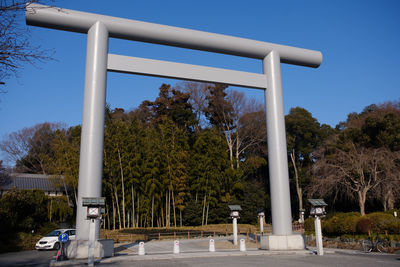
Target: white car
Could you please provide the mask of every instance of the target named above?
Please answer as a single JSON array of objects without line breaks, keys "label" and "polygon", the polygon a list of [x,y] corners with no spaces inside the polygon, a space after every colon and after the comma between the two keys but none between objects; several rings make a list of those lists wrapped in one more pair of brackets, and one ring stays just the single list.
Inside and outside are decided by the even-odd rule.
[{"label": "white car", "polygon": [[56,229],[40,239],[36,244],[35,247],[38,250],[49,250],[53,249],[57,250],[60,248],[59,235],[63,233],[65,233],[68,235],[68,239],[71,240],[75,240],[75,234],[76,230],[74,229]]}]

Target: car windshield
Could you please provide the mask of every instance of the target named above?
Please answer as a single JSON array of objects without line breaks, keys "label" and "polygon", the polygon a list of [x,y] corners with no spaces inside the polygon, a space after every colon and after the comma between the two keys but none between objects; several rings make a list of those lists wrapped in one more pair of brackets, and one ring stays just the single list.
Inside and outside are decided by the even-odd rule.
[{"label": "car windshield", "polygon": [[59,236],[61,233],[61,231],[53,230],[55,231],[53,231],[47,235],[45,235],[49,237],[52,236]]}]

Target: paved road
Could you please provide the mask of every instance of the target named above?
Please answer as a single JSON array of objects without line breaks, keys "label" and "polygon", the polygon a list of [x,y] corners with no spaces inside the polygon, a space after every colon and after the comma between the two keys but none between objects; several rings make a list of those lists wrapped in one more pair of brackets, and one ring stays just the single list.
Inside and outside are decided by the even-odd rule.
[{"label": "paved road", "polygon": [[[137,256],[137,246],[132,244],[126,244],[124,249],[119,252],[119,256],[102,260],[96,263],[96,266],[141,266],[145,267],[156,266],[160,266],[189,267],[187,266],[202,267],[227,266],[231,267],[248,266],[286,266],[290,267],[341,266],[369,267],[370,266],[400,266],[400,254],[394,255],[378,253],[365,254],[361,252],[346,250],[340,250],[326,249],[324,256],[311,255],[310,251],[297,252],[291,254],[279,255],[275,252],[261,251],[255,248],[250,249],[246,252],[240,252],[236,249],[218,249],[215,253],[208,252],[207,244],[196,240],[182,240],[182,246],[181,253],[176,255],[172,254],[171,241],[155,242],[150,242],[146,243],[146,256]],[[0,254],[0,266],[49,266],[50,260],[55,257],[56,251],[26,251],[24,252]],[[87,266],[87,261],[77,261],[55,262],[61,266]]]},{"label": "paved road", "polygon": [[181,259],[161,260],[126,262],[115,263],[111,265],[107,264],[101,264],[98,266],[139,266],[143,267],[158,266],[162,267],[165,266],[184,267],[191,266],[202,267],[225,266],[233,267],[252,266],[280,266],[295,267],[334,266],[349,266],[355,267],[380,266],[384,267],[389,266],[400,266],[400,256],[390,255],[376,255],[370,256],[331,254],[322,256],[310,255],[285,255],[263,256],[248,256],[226,257],[216,257]]},{"label": "paved road", "polygon": [[57,251],[38,251],[27,251],[10,253],[0,254],[0,266],[11,266],[9,267],[18,266],[48,266],[51,259],[56,255]]}]

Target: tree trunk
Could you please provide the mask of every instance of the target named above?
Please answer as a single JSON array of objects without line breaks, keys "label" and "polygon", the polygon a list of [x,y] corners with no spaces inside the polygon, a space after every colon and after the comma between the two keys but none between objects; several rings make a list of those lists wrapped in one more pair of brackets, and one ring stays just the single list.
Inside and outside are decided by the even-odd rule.
[{"label": "tree trunk", "polygon": [[237,129],[236,136],[236,168],[239,169],[239,144],[240,146],[239,141],[240,141],[239,136],[239,132]]},{"label": "tree trunk", "polygon": [[165,201],[165,228],[169,227],[168,220],[168,194],[166,190]]},{"label": "tree trunk", "polygon": [[161,206],[161,220],[162,224],[161,222],[161,227],[164,227],[164,213],[162,205]]},{"label": "tree trunk", "polygon": [[52,199],[50,200],[49,211],[49,220],[51,223],[52,219]]},{"label": "tree trunk", "polygon": [[365,189],[358,190],[360,191],[356,192],[358,193],[359,203],[360,210],[361,216],[364,216],[365,214],[365,206],[366,198],[366,194],[368,190],[368,189],[363,188]]},{"label": "tree trunk", "polygon": [[132,198],[132,228],[135,227],[135,195],[133,193],[133,185],[131,186]]},{"label": "tree trunk", "polygon": [[110,224],[109,208],[106,203],[106,207],[107,215],[106,213],[107,219],[107,229],[111,230],[109,229],[111,229]]},{"label": "tree trunk", "polygon": [[205,213],[206,199],[206,193],[204,196],[203,206],[202,215],[202,226],[204,226],[205,217]]},{"label": "tree trunk", "polygon": [[114,185],[115,200],[117,208],[119,223],[119,229],[123,228],[122,227],[121,221],[121,217],[119,203],[118,198],[117,189]]},{"label": "tree trunk", "polygon": [[140,217],[140,215],[139,217],[140,213],[140,195],[138,192],[137,196],[138,200],[137,198],[137,219],[136,224],[138,228],[140,223],[139,221]]},{"label": "tree trunk", "polygon": [[182,227],[182,211],[183,210],[179,209],[180,213],[180,227]]},{"label": "tree trunk", "polygon": [[116,214],[115,207],[114,198],[112,195],[111,200],[112,198],[112,202],[113,218],[113,230],[117,229],[116,228]]},{"label": "tree trunk", "polygon": [[151,216],[151,228],[153,228],[154,214],[154,193],[152,197],[152,201]]},{"label": "tree trunk", "polygon": [[[295,153],[294,149],[293,149],[290,154],[291,159],[293,166],[295,174],[296,191],[297,193],[299,204],[299,213],[300,211],[300,214],[303,209],[302,189],[299,185],[299,181],[298,172],[295,160]],[[301,218],[301,214],[300,217],[298,218]]]},{"label": "tree trunk", "polygon": [[123,222],[123,228],[126,228],[126,224],[125,223],[126,219],[125,212],[125,206],[124,183],[124,175],[123,171],[121,158],[120,153],[119,147],[117,150],[118,152],[119,163],[120,167],[121,177],[121,181],[122,199],[122,204]]},{"label": "tree trunk", "polygon": [[172,197],[173,207],[174,223],[174,227],[176,228],[177,227],[176,222],[176,216],[175,205],[174,196],[174,192],[173,189],[171,193]]},{"label": "tree trunk", "polygon": [[208,225],[208,221],[209,207],[209,201],[207,204],[206,214],[205,225],[207,226]]},{"label": "tree trunk", "polygon": [[386,193],[384,199],[384,211],[390,210],[394,209],[394,204],[395,202],[393,193],[392,189],[389,189]]}]

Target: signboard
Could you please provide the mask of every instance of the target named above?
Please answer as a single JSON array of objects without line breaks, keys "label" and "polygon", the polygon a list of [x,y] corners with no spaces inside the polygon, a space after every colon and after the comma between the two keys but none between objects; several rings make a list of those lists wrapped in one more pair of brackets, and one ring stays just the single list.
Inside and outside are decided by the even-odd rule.
[{"label": "signboard", "polygon": [[68,234],[64,233],[60,234],[58,238],[60,242],[65,243],[68,241]]}]

